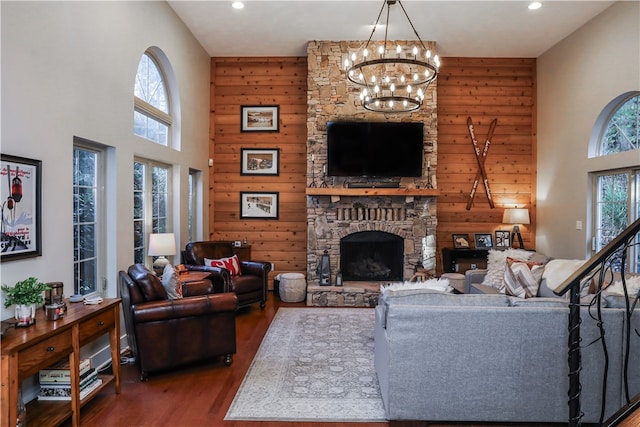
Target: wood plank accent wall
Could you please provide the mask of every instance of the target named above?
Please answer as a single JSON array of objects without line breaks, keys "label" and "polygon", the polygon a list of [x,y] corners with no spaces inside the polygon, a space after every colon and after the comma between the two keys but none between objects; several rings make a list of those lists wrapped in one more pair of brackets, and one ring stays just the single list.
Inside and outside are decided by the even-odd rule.
[{"label": "wood plank accent wall", "polygon": [[[504,207],[529,208],[532,225],[520,226],[525,246],[529,250],[535,246],[536,189],[536,60],[528,58],[444,58],[438,79],[438,155],[437,184],[441,194],[438,198],[437,225],[438,271],[442,271],[441,248],[452,247],[452,233],[469,233],[472,241],[474,233],[493,233],[497,230],[510,230],[512,225],[501,224]],[[481,149],[485,142],[490,122],[496,117],[498,121],[487,156],[485,166],[495,205],[494,209],[490,208],[484,189],[479,185],[472,208],[466,211],[466,205],[478,167],[466,123],[468,115],[472,118],[477,139]]]},{"label": "wood plank accent wall", "polygon": [[[306,272],[306,195],[307,75],[307,61],[305,57],[235,58],[211,58],[211,68],[210,157],[214,159],[214,164],[210,171],[210,240],[247,240],[252,247],[252,259],[275,263],[275,270],[270,274],[271,278],[279,272]],[[240,220],[239,215],[240,191],[258,191],[279,192],[279,220]],[[280,148],[280,176],[241,176],[241,148]],[[241,105],[280,105],[280,132],[241,132]]]}]

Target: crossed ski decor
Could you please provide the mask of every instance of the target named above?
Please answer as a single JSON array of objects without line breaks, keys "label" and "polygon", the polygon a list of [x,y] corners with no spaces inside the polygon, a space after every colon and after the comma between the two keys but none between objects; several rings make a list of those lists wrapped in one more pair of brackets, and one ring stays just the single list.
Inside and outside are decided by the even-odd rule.
[{"label": "crossed ski decor", "polygon": [[479,184],[480,179],[482,179],[488,201],[491,208],[495,207],[486,172],[484,165],[493,134],[497,123],[497,118],[493,119],[490,125],[486,140],[482,151],[480,151],[473,124],[470,115],[467,119],[467,125],[473,146],[474,146],[474,152],[477,162],[478,168],[466,207],[467,210],[470,210]]}]

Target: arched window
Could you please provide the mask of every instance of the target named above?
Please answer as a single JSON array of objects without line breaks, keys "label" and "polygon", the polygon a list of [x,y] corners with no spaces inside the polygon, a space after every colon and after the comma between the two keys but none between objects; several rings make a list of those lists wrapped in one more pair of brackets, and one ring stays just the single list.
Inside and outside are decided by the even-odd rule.
[{"label": "arched window", "polygon": [[165,76],[157,60],[151,52],[147,50],[139,62],[135,80],[134,99],[134,134],[166,146],[170,144],[170,130],[173,120],[170,98]]},{"label": "arched window", "polygon": [[[640,215],[640,161],[638,163],[591,172],[593,185],[592,204],[593,209],[592,250],[595,254],[617,236]],[[600,114],[593,129],[590,148],[590,157],[598,157],[633,151],[636,159],[640,159],[640,92],[635,91],[622,94],[610,102]],[[629,251],[629,271],[640,272],[640,249],[634,245]]]},{"label": "arched window", "polygon": [[631,92],[615,99],[602,111],[607,119],[606,126],[602,127],[603,132],[600,138],[597,156],[601,156],[640,149],[640,94],[637,92]]}]

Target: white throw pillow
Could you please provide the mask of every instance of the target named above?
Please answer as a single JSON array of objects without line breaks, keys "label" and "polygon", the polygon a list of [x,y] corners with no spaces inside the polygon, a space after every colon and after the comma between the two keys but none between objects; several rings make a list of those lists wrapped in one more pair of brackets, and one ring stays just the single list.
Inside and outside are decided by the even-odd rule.
[{"label": "white throw pillow", "polygon": [[504,281],[505,271],[507,263],[507,257],[518,259],[524,261],[528,261],[535,253],[535,252],[518,249],[511,249],[501,250],[489,250],[487,261],[487,273],[482,283],[483,285],[493,287],[503,291],[505,285]]},{"label": "white throw pillow", "polygon": [[181,285],[178,280],[178,276],[175,270],[171,264],[167,264],[164,269],[162,279],[162,283],[167,293],[169,299],[179,299],[183,297],[182,294]]},{"label": "white throw pillow", "polygon": [[[546,280],[546,286],[553,291],[584,264],[587,260],[554,259],[553,259],[548,262],[545,267],[542,278]],[[581,297],[587,294],[590,281],[585,281],[581,286]]]},{"label": "white throw pillow", "polygon": [[449,284],[449,280],[445,278],[446,279],[431,279],[421,282],[402,282],[392,283],[385,285],[381,285],[380,290],[383,295],[388,294],[395,294],[398,292],[420,290],[428,290],[444,292],[452,292],[453,288]]},{"label": "white throw pillow", "polygon": [[[640,290],[640,275],[627,275],[625,279],[627,290],[627,294],[632,298],[636,296]],[[607,293],[612,294],[624,296],[624,292],[623,285],[621,280],[616,280],[610,285],[605,289]]]}]

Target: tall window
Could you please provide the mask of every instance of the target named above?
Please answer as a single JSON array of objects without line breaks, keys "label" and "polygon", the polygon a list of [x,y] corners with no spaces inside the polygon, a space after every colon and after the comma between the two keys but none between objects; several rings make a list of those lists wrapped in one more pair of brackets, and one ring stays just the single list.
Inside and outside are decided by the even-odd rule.
[{"label": "tall window", "polygon": [[189,169],[188,186],[188,241],[196,241],[198,238],[198,223],[201,219],[198,215],[198,201],[200,197],[199,188],[199,181],[201,176],[201,172],[197,170]]},{"label": "tall window", "polygon": [[135,81],[134,100],[134,134],[166,146],[169,144],[169,129],[172,123],[172,118],[170,107],[169,96],[165,79],[157,60],[147,51],[142,57],[139,63]]},{"label": "tall window", "polygon": [[170,211],[170,167],[145,160],[135,160],[134,166],[134,263],[145,263],[149,233],[155,233],[171,232],[169,215]]},{"label": "tall window", "polygon": [[[627,167],[615,170],[598,172],[594,174],[594,216],[593,251],[599,251],[640,216],[640,160],[637,167]],[[631,92],[615,99],[604,109],[599,118],[594,131],[600,135],[598,140],[596,156],[605,156],[625,152],[633,151],[636,158],[640,159],[640,92]],[[629,271],[640,272],[640,251],[637,245],[630,249],[629,258]]]},{"label": "tall window", "polygon": [[100,260],[102,250],[101,243],[102,217],[101,213],[103,202],[103,198],[101,190],[103,178],[102,173],[102,152],[76,144],[81,140],[74,137],[73,162],[73,197],[74,267],[74,292],[83,295],[101,291],[101,284],[103,280],[102,267]]}]

